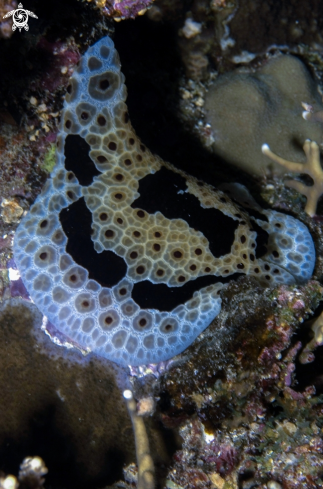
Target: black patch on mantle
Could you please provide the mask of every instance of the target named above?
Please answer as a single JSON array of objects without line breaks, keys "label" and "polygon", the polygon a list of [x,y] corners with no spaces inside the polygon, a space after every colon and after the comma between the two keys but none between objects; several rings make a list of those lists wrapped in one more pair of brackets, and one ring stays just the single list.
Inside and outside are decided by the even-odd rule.
[{"label": "black patch on mantle", "polygon": [[101,174],[101,173],[96,167],[89,155],[91,148],[89,144],[79,135],[66,135],[64,152],[65,156],[65,167],[67,171],[73,171],[81,186],[89,186],[93,182],[93,178]]},{"label": "black patch on mantle", "polygon": [[119,283],[125,276],[127,272],[127,266],[124,260],[113,252],[106,250],[101,253],[96,253],[91,237],[92,214],[86,206],[84,198],[82,197],[60,212],[59,218],[68,240],[66,248],[67,253],[70,254],[74,261],[88,270],[90,278],[97,281],[102,286],[107,287],[111,287]]},{"label": "black patch on mantle", "polygon": [[227,283],[232,280],[236,280],[243,273],[236,273],[226,277],[217,277],[213,275],[203,276],[190,281],[179,287],[169,287],[165,284],[154,284],[148,280],[143,281],[135,284],[132,293],[132,297],[139,306],[143,309],[157,309],[160,311],[171,311],[179,305],[185,303],[193,297],[194,292],[215,283]]},{"label": "black patch on mantle", "polygon": [[[245,207],[242,205],[245,211],[251,216],[257,219],[267,222],[269,222],[269,221],[266,215],[265,215],[253,208],[249,207],[250,206]],[[238,203],[239,204],[241,205],[242,204]]]},{"label": "black patch on mantle", "polygon": [[220,210],[213,208],[202,208],[197,197],[189,193],[185,193],[187,187],[185,178],[172,171],[163,167],[154,174],[150,174],[139,180],[139,189],[140,197],[133,202],[131,207],[143,209],[150,214],[160,211],[167,219],[182,219],[186,221],[191,228],[202,232],[209,242],[209,248],[214,257],[220,257],[226,254],[230,253],[234,238],[234,233],[239,224],[238,220],[234,220],[224,214]]}]

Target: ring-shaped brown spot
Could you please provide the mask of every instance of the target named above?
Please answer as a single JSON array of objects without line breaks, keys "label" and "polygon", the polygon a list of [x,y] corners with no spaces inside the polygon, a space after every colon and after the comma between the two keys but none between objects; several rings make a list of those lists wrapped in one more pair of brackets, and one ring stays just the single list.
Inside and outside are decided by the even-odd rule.
[{"label": "ring-shaped brown spot", "polygon": [[128,290],[124,287],[119,290],[119,294],[122,296],[126,295],[127,291]]},{"label": "ring-shaped brown spot", "polygon": [[89,118],[89,114],[88,113],[84,111],[84,112],[81,113],[81,119],[83,120],[87,120]]},{"label": "ring-shaped brown spot", "polygon": [[135,139],[133,138],[129,138],[129,143],[130,145],[134,145],[135,143]]},{"label": "ring-shaped brown spot", "polygon": [[123,224],[123,220],[121,218],[117,218],[117,223],[121,225]]},{"label": "ring-shaped brown spot", "polygon": [[122,174],[119,173],[115,175],[114,178],[118,181],[120,182],[123,181],[124,177]]},{"label": "ring-shaped brown spot", "polygon": [[137,274],[142,275],[145,271],[145,267],[143,266],[138,266],[136,269]]},{"label": "ring-shaped brown spot", "polygon": [[143,160],[142,156],[139,154],[137,154],[136,157],[137,161],[140,162]]},{"label": "ring-shaped brown spot", "polygon": [[46,260],[48,256],[48,253],[44,252],[42,252],[41,254],[40,252],[39,258],[42,260]]},{"label": "ring-shaped brown spot", "polygon": [[126,166],[130,166],[132,163],[132,162],[128,157],[124,162]]},{"label": "ring-shaped brown spot", "polygon": [[100,115],[99,115],[97,119],[97,121],[100,126],[104,126],[106,124],[106,120],[104,116]]},{"label": "ring-shaped brown spot", "polygon": [[244,269],[244,264],[240,263],[237,265],[238,270],[239,269]]},{"label": "ring-shaped brown spot", "polygon": [[111,316],[107,316],[104,318],[104,322],[108,325],[109,325],[113,322],[113,318]]},{"label": "ring-shaped brown spot", "polygon": [[142,234],[138,231],[134,231],[133,234],[135,237],[140,237],[141,235]]},{"label": "ring-shaped brown spot", "polygon": [[157,231],[154,233],[154,235],[156,238],[160,238],[161,237],[161,233]]},{"label": "ring-shaped brown spot", "polygon": [[275,258],[278,258],[279,256],[279,252],[275,250],[274,249],[273,253],[272,253]]},{"label": "ring-shaped brown spot", "polygon": [[246,238],[243,234],[240,239],[240,240],[243,245],[246,241]]},{"label": "ring-shaped brown spot", "polygon": [[158,252],[159,250],[160,252],[161,246],[159,244],[155,243],[153,246],[154,251]]},{"label": "ring-shaped brown spot", "polygon": [[148,321],[144,318],[141,318],[139,321],[139,326],[144,327],[146,326],[147,322]]},{"label": "ring-shaped brown spot", "polygon": [[101,221],[106,221],[108,218],[108,214],[104,212],[100,213],[99,217]]},{"label": "ring-shaped brown spot", "polygon": [[179,259],[183,257],[183,253],[181,251],[177,250],[173,253],[174,258]]},{"label": "ring-shaped brown spot", "polygon": [[42,228],[46,228],[48,224],[48,221],[47,220],[43,220],[40,224],[41,229]]},{"label": "ring-shaped brown spot", "polygon": [[76,282],[77,280],[77,276],[74,274],[72,274],[69,278],[71,282]]},{"label": "ring-shaped brown spot", "polygon": [[202,254],[202,250],[200,248],[196,248],[195,250],[195,254],[198,256],[200,256]]},{"label": "ring-shaped brown spot", "polygon": [[165,270],[159,269],[156,271],[157,276],[161,277],[162,276],[163,276],[165,272],[163,271]]},{"label": "ring-shaped brown spot", "polygon": [[105,156],[101,155],[100,154],[97,158],[97,159],[99,163],[103,163],[107,162],[107,158]]},{"label": "ring-shaped brown spot", "polygon": [[70,120],[67,120],[65,123],[65,127],[68,129],[70,129],[72,124]]},{"label": "ring-shaped brown spot", "polygon": [[185,281],[185,279],[186,281],[185,276],[181,275],[178,277],[178,282],[182,282],[181,283]]},{"label": "ring-shaped brown spot", "polygon": [[145,216],[145,212],[141,210],[138,210],[137,212],[137,216],[140,218],[144,218]]},{"label": "ring-shaped brown spot", "polygon": [[195,271],[197,268],[195,264],[193,264],[189,267],[191,271]]},{"label": "ring-shaped brown spot", "polygon": [[118,200],[122,200],[124,196],[123,195],[122,193],[117,193],[113,196]]},{"label": "ring-shaped brown spot", "polygon": [[212,270],[211,269],[210,267],[206,267],[205,270],[206,273],[208,273]]},{"label": "ring-shaped brown spot", "polygon": [[99,86],[102,91],[106,91],[109,88],[110,84],[109,80],[108,79],[104,79],[99,82]]},{"label": "ring-shaped brown spot", "polygon": [[132,259],[136,259],[138,257],[138,253],[134,251],[130,253],[130,258]]},{"label": "ring-shaped brown spot", "polygon": [[113,230],[109,229],[105,231],[105,236],[108,238],[113,238],[115,233],[114,232]]},{"label": "ring-shaped brown spot", "polygon": [[117,148],[117,144],[115,142],[111,141],[110,143],[109,141],[108,147],[111,151],[115,151]]},{"label": "ring-shaped brown spot", "polygon": [[67,195],[69,198],[69,199],[73,200],[74,198],[74,193],[70,191],[69,192],[68,190]]}]

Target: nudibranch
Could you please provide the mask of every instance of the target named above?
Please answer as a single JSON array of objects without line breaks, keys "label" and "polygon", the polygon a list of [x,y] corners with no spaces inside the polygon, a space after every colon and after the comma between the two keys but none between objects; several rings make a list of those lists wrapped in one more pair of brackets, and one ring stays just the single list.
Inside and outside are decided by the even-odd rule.
[{"label": "nudibranch", "polygon": [[309,279],[313,271],[315,260],[313,241],[306,226],[293,217],[259,207],[241,185],[231,187],[232,199],[225,193],[197,180],[151,153],[139,140],[130,123],[125,102],[127,93],[118,55],[110,38],[105,37],[90,48],[82,58],[68,85],[57,145],[57,161],[51,176],[27,215],[22,220],[15,235],[14,255],[24,283],[32,299],[43,314],[63,333],[83,347],[122,365],[137,365],[165,361],[186,349],[220,312],[221,300],[219,293],[228,281],[242,274],[253,275],[266,285],[301,283]]}]

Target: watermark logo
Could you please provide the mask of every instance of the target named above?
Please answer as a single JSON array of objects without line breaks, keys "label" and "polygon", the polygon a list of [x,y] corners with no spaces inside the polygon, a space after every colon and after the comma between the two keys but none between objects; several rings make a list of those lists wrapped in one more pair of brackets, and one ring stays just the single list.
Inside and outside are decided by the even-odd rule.
[{"label": "watermark logo", "polygon": [[29,30],[28,21],[28,17],[30,16],[37,19],[39,18],[32,12],[28,10],[23,9],[23,6],[20,2],[17,9],[9,12],[3,16],[3,19],[7,18],[11,16],[13,21],[12,30],[14,31],[18,28],[20,33],[22,28],[23,28],[27,31]]}]

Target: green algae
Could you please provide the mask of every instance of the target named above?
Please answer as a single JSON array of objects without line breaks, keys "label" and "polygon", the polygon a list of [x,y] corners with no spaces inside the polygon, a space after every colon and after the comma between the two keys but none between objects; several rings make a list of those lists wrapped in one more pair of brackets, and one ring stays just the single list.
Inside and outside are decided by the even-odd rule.
[{"label": "green algae", "polygon": [[55,163],[55,153],[56,149],[55,144],[51,144],[49,147],[48,151],[45,154],[43,162],[40,165],[41,169],[46,171],[49,173],[51,173],[54,167]]}]

